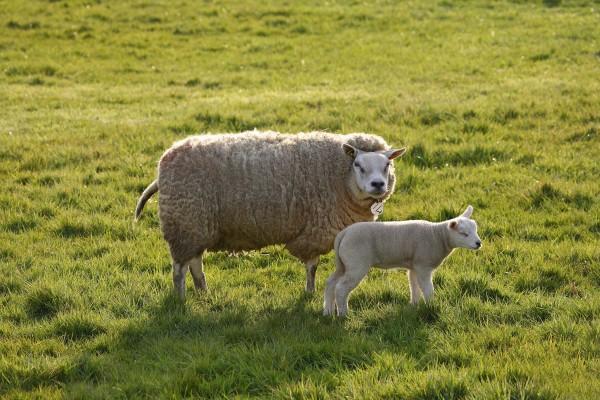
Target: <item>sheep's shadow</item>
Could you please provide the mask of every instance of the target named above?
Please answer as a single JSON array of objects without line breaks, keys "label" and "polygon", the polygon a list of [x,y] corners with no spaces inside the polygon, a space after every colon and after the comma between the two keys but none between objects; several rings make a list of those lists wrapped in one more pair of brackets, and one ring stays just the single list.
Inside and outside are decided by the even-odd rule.
[{"label": "sheep's shadow", "polygon": [[[104,374],[96,361],[96,376],[90,376],[91,380],[131,395],[153,392],[147,384],[164,393],[165,389],[179,396],[220,394],[231,395],[247,393],[264,394],[272,393],[273,388],[291,385],[309,375],[318,380],[339,372],[368,367],[374,363],[374,355],[384,349],[402,353],[409,357],[420,358],[427,347],[428,327],[430,323],[410,306],[400,306],[397,313],[388,313],[380,318],[367,319],[367,324],[357,324],[351,319],[325,317],[314,308],[318,295],[301,294],[282,306],[266,308],[259,313],[239,305],[233,307],[221,306],[210,298],[211,294],[201,293],[184,304],[169,293],[151,310],[149,319],[132,322],[123,328],[101,357],[101,363],[111,370],[111,374]],[[146,380],[137,382],[131,372],[141,367]],[[85,354],[83,364],[89,362],[90,354]],[[359,312],[362,305],[350,303]]]}]

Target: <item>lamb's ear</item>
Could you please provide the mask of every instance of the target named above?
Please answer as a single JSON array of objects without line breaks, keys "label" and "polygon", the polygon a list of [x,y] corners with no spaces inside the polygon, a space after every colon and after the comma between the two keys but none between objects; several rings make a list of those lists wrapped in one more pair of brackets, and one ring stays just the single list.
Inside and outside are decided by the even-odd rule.
[{"label": "lamb's ear", "polygon": [[473,208],[470,204],[461,216],[466,218],[470,218],[472,214],[473,210]]},{"label": "lamb's ear", "polygon": [[404,148],[388,150],[384,153],[389,160],[392,160],[403,155],[406,151],[406,147],[402,147]]},{"label": "lamb's ear", "polygon": [[449,224],[449,227],[452,229],[456,230],[458,226],[458,224],[456,220],[452,220]]},{"label": "lamb's ear", "polygon": [[355,148],[351,145],[347,143],[344,143],[342,146],[343,149],[348,156],[354,159],[358,154],[359,150]]}]

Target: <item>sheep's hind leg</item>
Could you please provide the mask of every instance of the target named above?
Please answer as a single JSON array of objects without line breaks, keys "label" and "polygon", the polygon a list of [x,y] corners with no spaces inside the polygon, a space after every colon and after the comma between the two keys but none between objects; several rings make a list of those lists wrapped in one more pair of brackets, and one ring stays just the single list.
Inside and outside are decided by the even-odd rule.
[{"label": "sheep's hind leg", "polygon": [[358,286],[358,285],[366,275],[369,268],[356,267],[352,268],[347,265],[346,271],[342,278],[337,280],[335,291],[336,302],[338,311],[338,316],[346,316],[348,309],[348,298],[351,291]]},{"label": "sheep's hind leg", "polygon": [[188,266],[185,264],[174,262],[173,265],[173,281],[175,290],[181,301],[185,301],[185,278]]},{"label": "sheep's hind leg", "polygon": [[305,262],[306,272],[306,286],[305,288],[306,292],[313,293],[315,290],[315,280],[317,265],[319,261],[319,257],[318,256]]},{"label": "sheep's hind leg", "polygon": [[344,274],[344,269],[338,267],[330,276],[327,280],[327,283],[324,295],[324,306],[323,315],[327,316],[335,314],[336,307],[335,296],[335,289],[338,281]]},{"label": "sheep's hind leg", "polygon": [[204,272],[203,273],[203,269],[202,252],[198,256],[190,260],[188,264],[194,283],[196,291],[205,291],[208,289]]}]

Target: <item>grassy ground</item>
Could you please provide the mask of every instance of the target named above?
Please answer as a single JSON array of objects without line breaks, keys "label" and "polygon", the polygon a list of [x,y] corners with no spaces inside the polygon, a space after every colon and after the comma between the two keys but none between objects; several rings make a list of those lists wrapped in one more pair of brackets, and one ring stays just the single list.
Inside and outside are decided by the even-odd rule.
[{"label": "grassy ground", "polygon": [[[0,398],[175,398],[185,396],[307,398],[513,398],[517,399],[594,398],[600,397],[600,28],[599,1],[430,2],[352,1],[308,2],[296,5],[273,2],[113,2],[87,1],[4,1],[0,10],[0,241]],[[410,151],[397,165],[399,185],[383,219],[448,218],[473,203],[484,245],[480,252],[457,251],[435,276],[437,299],[429,306],[410,307],[405,274],[373,271],[350,299],[351,315],[345,321],[320,316],[324,281],[333,268],[331,255],[324,258],[318,274],[318,294],[303,294],[304,268],[279,247],[232,257],[216,252],[206,257],[209,294],[194,295],[188,277],[188,300],[184,306],[173,299],[168,253],[159,231],[155,201],[150,203],[140,224],[131,224],[136,197],[154,177],[157,158],[173,141],[197,132],[231,132],[255,128],[293,132],[319,129],[338,132],[370,131],[381,135],[394,145],[409,145]]]}]

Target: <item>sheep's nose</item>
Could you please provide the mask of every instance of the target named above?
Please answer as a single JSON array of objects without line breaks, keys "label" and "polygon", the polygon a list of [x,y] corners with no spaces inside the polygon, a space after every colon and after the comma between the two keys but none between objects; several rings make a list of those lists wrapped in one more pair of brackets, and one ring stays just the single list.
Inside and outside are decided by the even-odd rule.
[{"label": "sheep's nose", "polygon": [[476,241],[475,246],[476,244],[477,248],[480,248],[481,246],[481,241]]},{"label": "sheep's nose", "polygon": [[372,181],[371,184],[373,187],[380,190],[384,188],[385,182],[381,181]]}]

